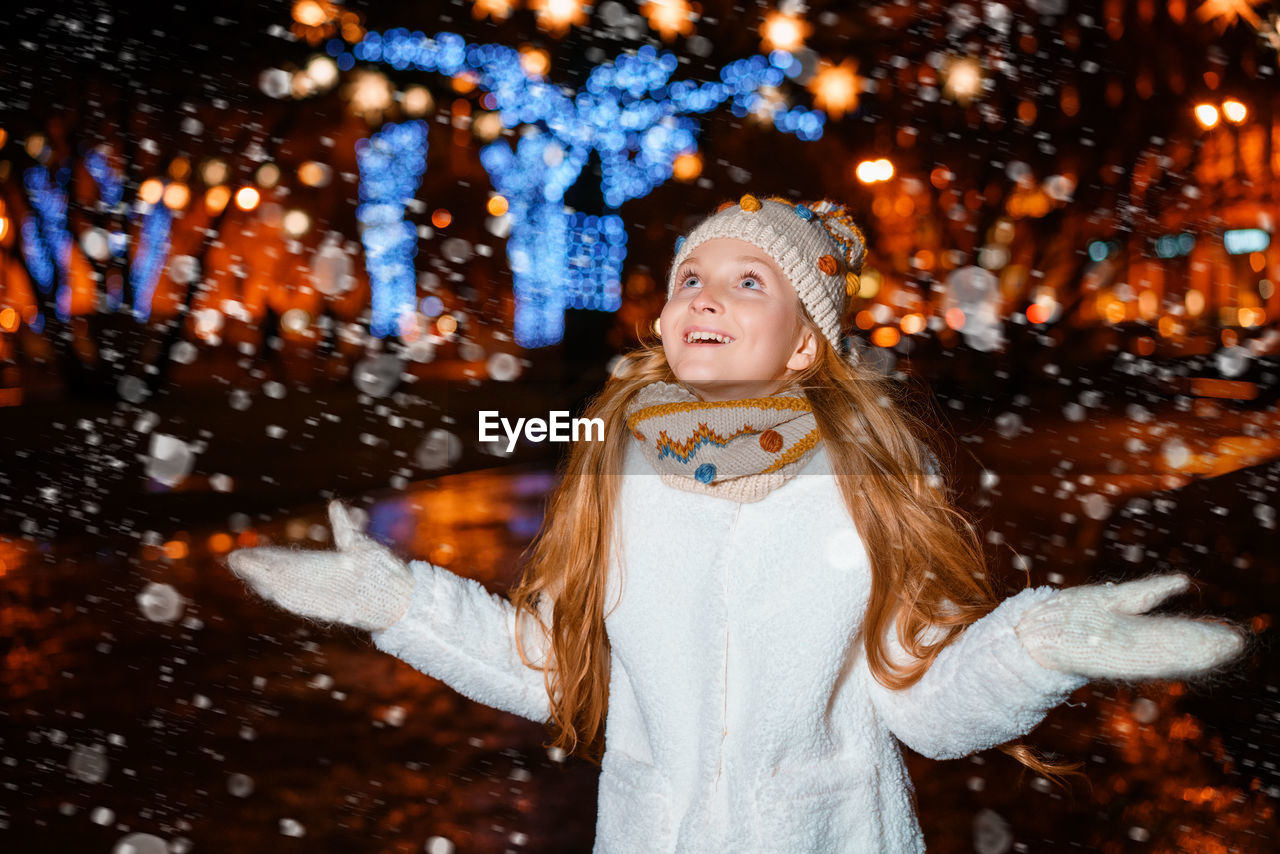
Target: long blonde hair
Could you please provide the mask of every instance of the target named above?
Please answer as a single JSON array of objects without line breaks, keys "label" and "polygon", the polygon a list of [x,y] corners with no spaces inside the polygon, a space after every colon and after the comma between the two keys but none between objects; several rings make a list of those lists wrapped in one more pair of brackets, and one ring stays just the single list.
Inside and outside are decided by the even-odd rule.
[{"label": "long blonde hair", "polygon": [[[801,320],[820,342],[815,362],[792,378],[808,397],[846,505],[871,560],[871,591],[862,627],[864,652],[871,672],[882,685],[896,691],[917,683],[941,651],[969,625],[993,610],[999,601],[988,576],[978,531],[928,472],[936,455],[924,439],[933,435],[923,420],[909,413],[901,389],[869,367],[850,364],[836,352],[801,305]],[[543,671],[551,709],[552,746],[599,765],[608,700],[610,649],[605,628],[606,571],[612,555],[613,523],[627,443],[633,440],[624,423],[627,406],[641,387],[656,381],[677,382],[659,340],[644,335],[638,348],[625,355],[601,390],[587,404],[583,417],[604,419],[605,441],[574,443],[550,498],[542,529],[527,551],[526,569],[508,595],[519,616],[536,619],[550,645],[549,668],[531,664],[517,631],[517,647],[526,665]],[[999,748],[1025,765],[1055,780],[1080,766],[1044,762],[1022,743],[1009,743]],[[900,673],[889,659],[883,638],[898,614],[897,639],[914,661]],[[938,641],[927,645],[919,637],[930,627],[946,628]],[[537,606],[554,603],[550,626],[540,617]]]}]

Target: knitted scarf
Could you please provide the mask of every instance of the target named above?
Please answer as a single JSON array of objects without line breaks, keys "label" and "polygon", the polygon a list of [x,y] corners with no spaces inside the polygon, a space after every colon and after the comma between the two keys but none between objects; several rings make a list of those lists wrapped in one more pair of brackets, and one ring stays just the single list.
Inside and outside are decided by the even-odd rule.
[{"label": "knitted scarf", "polygon": [[668,486],[745,503],[758,501],[796,475],[819,444],[819,431],[809,402],[801,390],[786,390],[768,397],[723,401],[701,401],[682,385],[657,381],[642,388],[628,406],[626,423],[652,466]]}]

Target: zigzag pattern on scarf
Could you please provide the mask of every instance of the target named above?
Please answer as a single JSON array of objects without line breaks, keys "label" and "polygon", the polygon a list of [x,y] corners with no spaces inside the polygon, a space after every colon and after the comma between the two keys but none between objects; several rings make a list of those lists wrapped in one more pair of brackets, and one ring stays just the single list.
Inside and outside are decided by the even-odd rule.
[{"label": "zigzag pattern on scarf", "polygon": [[700,421],[691,438],[684,440],[671,439],[665,431],[661,431],[656,446],[660,459],[670,456],[678,459],[686,464],[701,445],[712,443],[724,447],[733,439],[744,434],[756,432],[751,425],[747,425],[726,437],[722,437],[705,423]]}]

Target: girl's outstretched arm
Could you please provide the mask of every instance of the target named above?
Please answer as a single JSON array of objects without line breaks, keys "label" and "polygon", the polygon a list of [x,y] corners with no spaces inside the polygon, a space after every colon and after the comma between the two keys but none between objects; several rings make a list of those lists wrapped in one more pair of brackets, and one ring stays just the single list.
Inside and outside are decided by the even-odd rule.
[{"label": "girl's outstretched arm", "polygon": [[[360,531],[340,503],[332,502],[329,509],[337,551],[318,551],[269,546],[236,550],[229,557],[230,568],[259,594],[288,610],[321,623],[340,623],[371,631],[375,646],[402,659],[473,700],[543,723],[551,717],[542,671],[529,668],[521,661],[515,642],[515,608],[503,597],[488,593],[480,583],[419,560],[406,564],[385,547]],[[532,663],[542,664],[549,648],[535,620],[524,619],[524,650]],[[544,595],[538,612],[550,626],[552,606]]]},{"label": "girl's outstretched arm", "polygon": [[[389,628],[371,634],[377,648],[396,656],[475,701],[543,724],[551,718],[551,711],[542,673],[523,664],[515,642],[516,610],[505,597],[489,593],[478,581],[457,575],[421,560],[409,563],[415,580],[411,602],[407,613]],[[532,664],[545,664],[547,645],[540,627],[527,616],[521,620],[525,653]],[[552,608],[545,594],[538,606],[543,620],[549,627]]]},{"label": "girl's outstretched arm", "polygon": [[[919,682],[902,692],[887,690],[866,673],[873,704],[892,732],[912,749],[932,758],[956,758],[1020,737],[1040,722],[1049,710],[1090,679],[1145,680],[1195,677],[1235,659],[1248,646],[1244,633],[1226,624],[1174,615],[1144,616],[1168,596],[1185,590],[1190,580],[1181,574],[1150,577],[1120,584],[1084,585],[1063,590],[1046,587],[1023,590],[974,623],[940,654]],[[895,662],[906,660],[894,631],[888,633],[888,649]]]},{"label": "girl's outstretched arm", "polygon": [[[934,759],[957,758],[1016,739],[1033,729],[1048,712],[1089,680],[1083,676],[1048,669],[1033,659],[1014,631],[1025,610],[1058,592],[1049,586],[1024,590],[1002,602],[990,613],[966,627],[959,637],[942,650],[918,683],[898,692],[881,685],[865,665],[862,670],[875,711],[891,732],[914,751]],[[896,639],[896,625],[886,632],[887,650],[891,660],[903,666],[911,660]]]}]

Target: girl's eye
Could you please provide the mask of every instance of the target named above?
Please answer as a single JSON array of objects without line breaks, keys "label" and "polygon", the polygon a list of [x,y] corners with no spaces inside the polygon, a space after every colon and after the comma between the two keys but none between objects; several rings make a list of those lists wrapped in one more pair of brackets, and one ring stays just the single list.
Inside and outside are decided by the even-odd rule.
[{"label": "girl's eye", "polygon": [[[741,279],[742,283],[751,282],[755,285],[747,289],[753,289],[760,290],[764,288],[763,280],[758,273],[748,271],[743,274]],[[690,282],[699,283],[698,276],[690,274],[683,277],[681,281],[681,287],[691,287],[697,285],[690,285]]]}]

